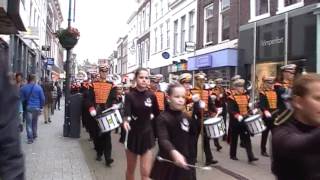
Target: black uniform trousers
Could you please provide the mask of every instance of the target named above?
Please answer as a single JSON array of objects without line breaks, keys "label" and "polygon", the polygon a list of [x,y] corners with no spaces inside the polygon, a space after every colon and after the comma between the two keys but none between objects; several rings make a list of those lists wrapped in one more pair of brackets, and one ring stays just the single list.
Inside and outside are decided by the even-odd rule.
[{"label": "black uniform trousers", "polygon": [[261,153],[266,152],[266,146],[269,133],[273,129],[274,125],[273,122],[274,124],[274,119],[273,117],[269,118],[263,117],[263,120],[265,124],[266,128],[267,129],[262,132],[261,141],[260,147],[261,149]]},{"label": "black uniform trousers", "polygon": [[240,139],[243,144],[243,145],[246,150],[247,154],[249,160],[253,159],[254,157],[252,150],[252,146],[249,132],[248,132],[244,123],[245,122],[239,122],[235,119],[231,119],[229,120],[234,122],[231,122],[230,127],[231,142],[230,147],[230,157],[236,157],[237,151],[238,142],[238,138],[240,135]]},{"label": "black uniform trousers", "polygon": [[103,154],[106,161],[106,162],[111,159],[112,144],[111,143],[111,132],[107,132],[107,133],[100,134],[94,138],[94,142],[98,158],[99,156],[100,158]]}]

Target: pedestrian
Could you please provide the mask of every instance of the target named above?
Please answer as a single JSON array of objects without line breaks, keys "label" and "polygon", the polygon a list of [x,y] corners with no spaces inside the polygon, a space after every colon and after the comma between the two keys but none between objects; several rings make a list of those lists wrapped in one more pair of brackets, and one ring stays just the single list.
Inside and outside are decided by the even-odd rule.
[{"label": "pedestrian", "polygon": [[320,160],[320,102],[320,74],[307,74],[299,76],[294,80],[292,88],[291,104],[293,109],[289,116],[285,119],[283,119],[284,123],[274,128],[272,135],[272,170],[278,180],[299,180],[303,179],[308,180],[313,180],[320,179],[320,168],[319,164]]},{"label": "pedestrian", "polygon": [[37,131],[38,117],[42,111],[45,102],[45,98],[43,90],[37,83],[36,85],[36,76],[34,75],[29,75],[28,80],[28,84],[22,87],[21,92],[20,90],[20,95],[22,102],[25,102],[26,106],[27,117],[26,120],[26,130],[27,132],[28,144],[31,144],[37,137]]},{"label": "pedestrian", "polygon": [[159,112],[159,109],[156,97],[154,93],[148,90],[149,80],[149,73],[147,69],[143,68],[139,68],[135,73],[135,80],[136,86],[126,95],[125,100],[125,104],[124,121],[123,126],[126,131],[126,136],[127,138],[125,143],[126,149],[127,165],[126,176],[126,180],[134,180],[135,169],[137,162],[139,156],[140,158],[140,174],[142,180],[148,180],[150,175],[150,171],[152,166],[152,153],[151,149],[155,146],[155,136],[153,126],[154,121],[153,118],[158,116]]},{"label": "pedestrian", "polygon": [[55,110],[58,106],[58,110],[60,110],[60,102],[62,95],[62,91],[60,86],[58,82],[55,82],[55,85],[57,89],[57,97],[55,103]]},{"label": "pedestrian", "polygon": [[196,172],[194,168],[189,168],[187,164],[194,165],[196,161],[196,157],[192,149],[196,147],[193,140],[197,135],[196,128],[196,124],[188,114],[184,112],[186,99],[185,100],[186,93],[186,89],[180,84],[170,84],[167,91],[169,107],[157,117],[156,121],[156,125],[159,148],[158,157],[160,157],[171,161],[175,163],[162,162],[158,159],[155,160],[153,168],[150,177],[155,180],[196,180]]},{"label": "pedestrian", "polygon": [[52,92],[51,90],[52,96],[52,98],[51,111],[52,116],[54,114],[54,110],[57,109],[55,107],[58,95],[57,90],[57,86],[55,85],[55,81],[54,83],[49,83],[52,84]]},{"label": "pedestrian", "polygon": [[18,128],[19,122],[17,118],[19,98],[19,92],[15,85],[11,83],[7,74],[7,63],[6,58],[2,57],[3,53],[0,53],[0,135],[0,179],[5,180],[24,180],[25,176],[24,157],[22,152],[20,139],[20,134]]},{"label": "pedestrian", "polygon": [[53,102],[52,94],[53,88],[49,81],[47,77],[45,77],[43,82],[42,80],[42,86],[44,93],[45,99],[46,99],[44,107],[44,122],[45,124],[50,123],[51,123],[51,106]]}]

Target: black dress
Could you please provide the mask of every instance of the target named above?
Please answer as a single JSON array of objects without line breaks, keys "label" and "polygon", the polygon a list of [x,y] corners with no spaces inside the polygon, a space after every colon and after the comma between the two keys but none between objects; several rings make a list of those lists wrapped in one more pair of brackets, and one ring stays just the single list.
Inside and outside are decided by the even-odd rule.
[{"label": "black dress", "polygon": [[[159,151],[158,155],[166,159],[172,160],[170,153],[172,150],[176,150],[182,154],[186,159],[187,163],[191,164],[195,164],[196,156],[194,152],[196,135],[196,126],[195,122],[190,119],[187,115],[180,111],[174,111],[168,108],[168,109],[160,114],[156,120],[156,127],[158,134]],[[162,162],[155,160],[153,168],[151,174],[151,178],[155,180],[196,180],[196,174],[195,169],[191,168],[192,169],[187,170],[166,162]]]},{"label": "black dress", "polygon": [[298,121],[293,117],[291,116],[288,121],[284,124],[273,129],[272,142],[272,158],[273,156],[272,169],[273,173],[277,176],[278,180],[319,180],[320,178],[320,128],[306,125]]},{"label": "black dress", "polygon": [[132,152],[139,155],[143,154],[148,150],[155,146],[155,137],[154,130],[153,126],[154,122],[151,118],[151,113],[155,119],[159,114],[159,109],[156,97],[153,92],[147,90],[142,92],[141,92],[136,89],[134,89],[128,93],[125,98],[124,113],[124,117],[130,117],[131,121],[129,122],[131,129],[129,132],[127,142],[127,149]]}]

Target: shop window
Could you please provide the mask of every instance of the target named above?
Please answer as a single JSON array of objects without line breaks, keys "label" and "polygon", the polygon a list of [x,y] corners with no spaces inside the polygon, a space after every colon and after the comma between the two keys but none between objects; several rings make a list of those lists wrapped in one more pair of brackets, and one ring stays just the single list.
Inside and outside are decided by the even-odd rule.
[{"label": "shop window", "polygon": [[214,27],[213,20],[213,15],[214,11],[213,9],[214,5],[212,3],[204,8],[204,40],[205,44],[208,44],[213,42],[213,25]]}]

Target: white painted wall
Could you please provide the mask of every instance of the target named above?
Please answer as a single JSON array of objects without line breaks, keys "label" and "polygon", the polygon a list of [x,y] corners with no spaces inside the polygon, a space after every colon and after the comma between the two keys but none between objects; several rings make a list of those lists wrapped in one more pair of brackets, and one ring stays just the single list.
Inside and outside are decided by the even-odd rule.
[{"label": "white painted wall", "polygon": [[[196,42],[197,12],[197,4],[196,0],[187,0],[179,1],[180,3],[173,7],[168,7],[168,3],[172,3],[176,1],[170,0],[163,0],[165,5],[163,16],[157,19],[156,16],[157,13],[155,9],[156,4],[161,4],[161,0],[152,0],[151,7],[152,7],[151,12],[152,10],[151,17],[152,21],[150,31],[150,45],[151,43],[150,51],[151,55],[150,60],[148,63],[148,67],[152,68],[156,68],[172,64],[172,61],[180,61],[180,59],[186,59],[194,54],[193,52],[189,53],[185,52],[181,52],[181,17],[185,16],[185,41],[188,42],[189,40],[189,12],[194,11],[193,18],[193,22],[194,28],[193,33],[193,42]],[[178,20],[178,52],[175,56],[173,53],[174,41],[174,21]],[[160,26],[163,25],[164,37],[164,47],[162,50],[160,47]],[[167,27],[166,22],[169,21],[169,47],[167,47]],[[170,53],[170,59],[163,59],[162,54],[165,51]],[[155,29],[157,29],[157,51],[155,51],[156,42]],[[158,12],[159,15],[159,9]]]}]

